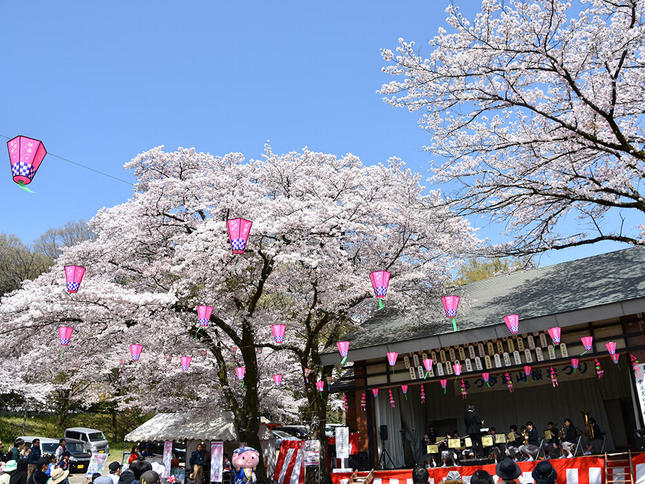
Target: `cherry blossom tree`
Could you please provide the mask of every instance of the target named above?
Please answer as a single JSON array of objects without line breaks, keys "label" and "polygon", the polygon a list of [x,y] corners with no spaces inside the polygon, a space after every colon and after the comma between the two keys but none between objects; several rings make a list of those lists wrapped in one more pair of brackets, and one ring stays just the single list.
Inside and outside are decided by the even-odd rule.
[{"label": "cherry blossom tree", "polygon": [[430,41],[430,52],[424,56],[413,43],[401,39],[397,50],[383,50],[386,72],[398,78],[381,87],[387,103],[420,112],[419,124],[433,136],[428,148],[442,160],[434,165],[436,182],[457,182],[459,187],[451,198],[462,214],[479,214],[506,225],[514,241],[498,248],[502,254],[528,254],[604,241],[616,241],[639,245],[645,244],[645,203],[641,181],[645,174],[645,139],[643,135],[643,114],[645,110],[645,3],[637,0],[506,0],[483,0],[481,11],[471,22],[453,5],[447,9],[449,30],[443,29]]},{"label": "cherry blossom tree", "polygon": [[[299,405],[308,404],[312,421],[324,422],[329,388],[320,395],[313,385],[316,379],[331,376],[333,368],[320,366],[320,352],[335,344],[336,339],[375,310],[369,272],[384,268],[392,273],[388,305],[405,307],[409,312],[427,311],[427,299],[438,294],[462,256],[471,255],[479,243],[466,220],[454,215],[444,204],[438,192],[426,192],[418,177],[396,159],[385,165],[365,166],[353,155],[338,157],[306,150],[278,155],[267,148],[262,159],[246,161],[239,152],[216,157],[187,148],[168,153],[157,147],[134,158],[128,165],[138,180],[133,198],[125,203],[99,212],[89,225],[95,238],[65,249],[52,269],[5,299],[0,309],[0,343],[5,350],[3,366],[15,359],[49,358],[53,369],[61,369],[55,327],[65,322],[76,328],[63,360],[70,376],[93,383],[95,393],[110,393],[121,408],[178,409],[188,404],[209,410],[215,406],[231,411],[240,439],[259,449],[258,433],[261,414],[278,419],[293,418]],[[254,221],[245,254],[232,254],[225,221],[239,216]],[[64,294],[63,264],[85,264],[87,271],[79,293],[72,298]],[[214,308],[207,328],[198,327],[196,305],[210,305]],[[287,324],[287,335],[283,344],[274,343],[270,326],[275,323]],[[143,344],[141,360],[129,362],[128,344]],[[179,355],[193,356],[189,372],[179,369]],[[283,386],[277,388],[270,377],[274,373],[284,374]],[[244,384],[236,379],[234,368],[245,366]],[[302,400],[305,367],[313,370]],[[314,436],[324,440],[324,426],[318,425]]]}]

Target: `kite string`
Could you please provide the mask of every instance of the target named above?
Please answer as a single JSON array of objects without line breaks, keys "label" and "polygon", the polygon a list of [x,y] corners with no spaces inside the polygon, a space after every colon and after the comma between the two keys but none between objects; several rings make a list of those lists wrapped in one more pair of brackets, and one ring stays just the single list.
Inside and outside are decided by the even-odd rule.
[{"label": "kite string", "polygon": [[[133,187],[134,184],[126,180],[96,169],[78,162],[69,159],[49,152],[47,154],[51,156],[76,166],[84,168],[88,170],[96,173],[113,179],[129,185]],[[11,138],[0,133],[0,137],[10,140]]]}]

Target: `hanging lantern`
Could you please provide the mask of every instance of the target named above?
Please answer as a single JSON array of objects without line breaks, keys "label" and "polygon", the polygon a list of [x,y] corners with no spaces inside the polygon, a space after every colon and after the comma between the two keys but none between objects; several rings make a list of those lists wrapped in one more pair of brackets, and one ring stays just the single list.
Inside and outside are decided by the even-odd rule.
[{"label": "hanging lantern", "polygon": [[370,273],[370,279],[376,296],[379,302],[379,309],[383,308],[383,299],[387,296],[387,292],[389,284],[390,276],[390,272],[386,271],[375,271]]},{"label": "hanging lantern", "polygon": [[440,381],[442,389],[443,389],[443,393],[444,395],[446,394],[447,380],[448,379],[441,379]]},{"label": "hanging lantern", "polygon": [[234,219],[227,220],[227,228],[233,254],[243,254],[245,250],[252,224],[251,221],[241,218]]},{"label": "hanging lantern", "polygon": [[389,389],[389,400],[392,408],[396,407],[395,406],[395,402],[393,398],[392,391],[393,390]]},{"label": "hanging lantern", "polygon": [[286,329],[286,325],[282,324],[274,324],[276,325],[271,325],[271,328],[275,343],[279,344],[283,343],[285,333]]},{"label": "hanging lantern", "polygon": [[461,374],[462,369],[462,365],[459,363],[454,363],[453,366],[454,372],[456,376],[460,376]]},{"label": "hanging lantern", "polygon": [[398,353],[396,352],[387,352],[387,358],[389,366],[392,368],[392,373],[394,373],[394,369],[398,357]]},{"label": "hanging lantern", "polygon": [[517,314],[512,314],[505,316],[503,319],[506,324],[507,327],[511,333],[512,334],[517,334],[519,330],[519,315]]},{"label": "hanging lantern", "polygon": [[280,386],[282,381],[283,375],[281,374],[273,374],[272,377],[274,382],[276,386]]},{"label": "hanging lantern", "polygon": [[455,332],[457,331],[456,318],[457,311],[460,299],[460,296],[445,296],[441,298],[444,308],[445,313],[447,318],[450,318],[453,326],[453,331]]},{"label": "hanging lantern", "polygon": [[524,373],[527,378],[531,375],[532,367],[529,365],[525,365],[524,368]]},{"label": "hanging lantern", "polygon": [[77,293],[80,288],[81,283],[84,275],[86,271],[85,267],[72,265],[64,267],[65,274],[66,280],[66,289],[69,294]]},{"label": "hanging lantern", "polygon": [[341,357],[342,357],[341,364],[342,365],[344,364],[348,356],[348,351],[350,343],[349,341],[341,341],[337,342],[337,347]]},{"label": "hanging lantern", "polygon": [[207,328],[213,310],[213,306],[201,305],[197,305],[198,319],[198,323],[201,328]]},{"label": "hanging lantern", "polygon": [[34,177],[47,152],[41,141],[23,136],[17,136],[7,142],[8,149],[13,180],[24,190],[31,192],[26,186],[30,184]]},{"label": "hanging lantern", "polygon": [[231,353],[235,356],[237,354],[238,348],[237,346],[231,346],[230,349]]},{"label": "hanging lantern", "polygon": [[364,392],[362,392],[361,399],[361,408],[364,412],[366,409],[366,393]]},{"label": "hanging lantern", "polygon": [[201,351],[200,349],[200,353],[203,358],[206,358],[207,356],[207,351],[206,349],[202,349]]},{"label": "hanging lantern", "polygon": [[424,386],[422,383],[420,386],[420,395],[421,403],[424,404],[425,404],[426,399],[425,394]]},{"label": "hanging lantern", "polygon": [[242,382],[242,387],[244,387],[245,367],[236,367],[235,369],[235,373],[238,380]]},{"label": "hanging lantern", "polygon": [[641,366],[639,366],[639,361],[634,354],[630,354],[630,358],[633,370],[637,380],[642,380],[644,375],[644,374],[643,370]]},{"label": "hanging lantern", "polygon": [[375,388],[371,389],[374,399],[375,398],[379,397],[378,396],[379,390],[378,388]]},{"label": "hanging lantern", "polygon": [[614,342],[609,342],[605,343],[606,348],[610,355],[614,355],[616,352],[616,343]]},{"label": "hanging lantern", "polygon": [[188,371],[192,360],[192,356],[181,356],[180,359],[180,364],[183,371]]},{"label": "hanging lantern", "polygon": [[306,368],[305,367],[304,372],[306,383],[309,383],[308,378],[309,375],[311,374],[312,370],[308,368]]},{"label": "hanging lantern", "polygon": [[595,358],[594,360],[595,364],[595,368],[597,375],[599,379],[603,377],[604,373],[604,370],[603,370],[599,361],[598,358]]},{"label": "hanging lantern", "polygon": [[402,384],[401,387],[402,391],[404,395],[404,397],[407,401],[407,396],[408,386],[407,384]]},{"label": "hanging lantern", "polygon": [[484,372],[483,374],[482,372],[482,377],[487,386],[490,387],[489,381],[490,379],[490,373],[488,372]]},{"label": "hanging lantern", "polygon": [[554,344],[560,344],[561,338],[561,328],[559,327],[553,327],[548,330],[548,334],[549,334]]},{"label": "hanging lantern", "polygon": [[581,337],[581,341],[585,349],[585,350],[581,355],[581,356],[585,354],[587,352],[592,350],[593,342],[593,337],[591,336],[587,336],[585,337]]},{"label": "hanging lantern", "polygon": [[514,391],[513,386],[512,380],[509,374],[510,373],[505,373],[505,376],[507,387],[510,393]]},{"label": "hanging lantern", "polygon": [[347,411],[348,409],[348,404],[347,395],[345,394],[343,394],[343,407],[344,411]]},{"label": "hanging lantern", "polygon": [[618,353],[613,353],[615,354],[611,354],[610,357],[613,363],[617,365],[620,370],[620,368],[619,362],[620,356]]},{"label": "hanging lantern", "polygon": [[552,383],[553,388],[555,388],[560,385],[557,379],[557,376],[556,372],[553,367],[550,367],[549,374],[550,372],[550,376]]},{"label": "hanging lantern", "polygon": [[321,397],[322,399],[322,393],[324,390],[324,386],[325,384],[323,380],[318,380],[316,383],[316,387],[318,390]]},{"label": "hanging lantern", "polygon": [[432,369],[433,360],[429,358],[427,358],[422,360],[423,365],[426,372],[424,376],[424,378],[427,378],[429,374]]},{"label": "hanging lantern", "polygon": [[579,367],[579,361],[581,361],[577,358],[573,358],[571,359],[571,363],[573,370],[573,372],[576,373]]},{"label": "hanging lantern", "polygon": [[142,345],[138,344],[131,344],[130,347],[131,360],[135,362],[139,360],[143,347]]},{"label": "hanging lantern", "polygon": [[467,392],[465,382],[462,378],[461,383],[461,393],[462,399],[466,399],[467,397]]},{"label": "hanging lantern", "polygon": [[68,326],[60,326],[58,329],[59,337],[59,341],[62,346],[68,346],[69,342],[70,342],[73,331],[73,328]]}]

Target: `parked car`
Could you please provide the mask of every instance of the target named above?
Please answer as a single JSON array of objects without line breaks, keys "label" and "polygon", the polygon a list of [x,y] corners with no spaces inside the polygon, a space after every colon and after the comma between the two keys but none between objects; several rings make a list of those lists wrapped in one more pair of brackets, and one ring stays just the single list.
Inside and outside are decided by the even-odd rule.
[{"label": "parked car", "polygon": [[68,438],[82,441],[86,452],[93,453],[109,453],[109,444],[102,431],[95,429],[79,427],[73,427],[65,430],[63,437],[67,440]]},{"label": "parked car", "polygon": [[276,450],[278,450],[279,451],[281,444],[283,440],[302,440],[297,437],[281,430],[276,429],[272,431],[273,435],[275,436],[276,444]]},{"label": "parked car", "polygon": [[283,426],[275,429],[290,434],[303,440],[307,440],[308,436],[307,428],[304,426],[292,425],[287,426]]},{"label": "parked car", "polygon": [[[85,451],[84,444],[82,441],[69,438],[65,438],[66,442],[66,447],[70,454],[70,472],[86,472],[91,458],[91,454]],[[39,439],[41,448],[43,455],[48,454],[54,455],[57,448],[58,448],[60,439],[32,436],[21,436],[20,438],[24,440],[27,446],[31,446],[34,439]]]}]

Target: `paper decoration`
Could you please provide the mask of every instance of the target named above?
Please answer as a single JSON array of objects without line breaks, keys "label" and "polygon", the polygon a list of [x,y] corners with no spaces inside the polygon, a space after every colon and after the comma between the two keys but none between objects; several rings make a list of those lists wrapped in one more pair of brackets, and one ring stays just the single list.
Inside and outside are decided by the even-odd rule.
[{"label": "paper decoration", "polygon": [[593,342],[593,337],[591,336],[587,336],[585,337],[581,337],[581,341],[585,349],[585,350],[581,355],[581,356],[585,354],[587,352],[592,350]]},{"label": "paper decoration", "polygon": [[505,373],[505,376],[507,387],[510,393],[514,391],[513,388],[512,380],[509,374],[510,373]]},{"label": "paper decoration", "polygon": [[180,359],[180,365],[183,371],[188,371],[192,360],[192,356],[181,356]]},{"label": "paper decoration", "polygon": [[[325,382],[323,380],[319,380],[315,383],[317,390],[318,390],[320,394],[324,391]],[[377,391],[378,393],[378,388]],[[321,396],[322,398],[322,395]]]},{"label": "paper decoration", "polygon": [[348,351],[350,343],[349,341],[340,341],[336,343],[338,348],[339,353],[342,358],[341,363],[341,365],[344,364],[348,356]]},{"label": "paper decoration", "polygon": [[484,372],[483,374],[482,372],[482,377],[487,386],[490,387],[489,381],[490,377],[490,373],[488,372]]},{"label": "paper decoration", "polygon": [[64,269],[66,280],[66,289],[69,294],[77,293],[80,288],[81,283],[83,278],[86,271],[85,267],[73,265],[65,265]]},{"label": "paper decoration", "polygon": [[579,367],[579,361],[581,361],[577,358],[573,358],[571,359],[571,363],[573,370],[573,372],[576,373]]},{"label": "paper decoration", "polygon": [[461,375],[462,365],[458,362],[454,364],[453,365],[454,372],[456,376],[460,376]]},{"label": "paper decoration", "polygon": [[606,344],[605,342],[605,346],[610,355],[614,355],[616,352],[616,342],[607,342]]},{"label": "paper decoration", "polygon": [[32,192],[25,186],[30,184],[34,177],[47,152],[42,142],[39,140],[19,135],[8,141],[7,146],[9,154],[12,175],[14,182],[18,184],[24,190]]},{"label": "paper decoration", "polygon": [[392,391],[391,389],[387,389],[389,390],[389,400],[392,408],[396,407],[395,406],[394,398],[393,397]]},{"label": "paper decoration", "polygon": [[392,372],[394,373],[394,369],[398,357],[398,353],[396,352],[387,352],[387,358],[389,366],[392,368]]},{"label": "paper decoration", "polygon": [[236,367],[235,369],[235,373],[238,380],[242,382],[242,387],[244,387],[244,381],[245,371],[245,367]]},{"label": "paper decoration", "polygon": [[525,365],[523,369],[524,369],[524,373],[527,378],[527,383],[530,383],[529,377],[530,377],[532,371],[532,367],[529,365]]},{"label": "paper decoration", "polygon": [[426,401],[424,386],[422,383],[420,386],[420,399],[422,404],[425,404],[425,399]]},{"label": "paper decoration", "polygon": [[532,354],[530,349],[525,349],[524,352],[525,362],[528,363],[533,363],[533,359]]},{"label": "paper decoration", "polygon": [[599,361],[598,358],[594,358],[596,372],[599,379],[603,377],[604,373],[604,370],[603,370]]},{"label": "paper decoration", "polygon": [[620,356],[618,353],[613,353],[615,354],[611,354],[610,357],[613,363],[617,365],[620,370],[619,360]]},{"label": "paper decoration", "polygon": [[362,392],[361,399],[361,408],[364,412],[366,409],[366,393],[364,392]]},{"label": "paper decoration", "polygon": [[457,331],[456,316],[459,303],[461,297],[452,295],[453,296],[445,296],[441,298],[443,304],[446,317],[451,319],[453,327],[453,331],[455,332]]},{"label": "paper decoration", "polygon": [[343,408],[347,413],[348,407],[348,402],[347,395],[345,394],[343,394]]},{"label": "paper decoration", "polygon": [[378,396],[379,390],[378,388],[375,388],[371,389],[374,399],[375,398],[379,397]]},{"label": "paper decoration", "polygon": [[143,349],[143,345],[138,345],[134,344],[136,345],[130,345],[130,358],[132,358],[132,361],[138,361],[141,356],[141,352]]},{"label": "paper decoration", "polygon": [[432,365],[433,361],[434,360],[427,358],[423,360],[423,365],[425,370],[425,374],[424,378],[427,378],[430,373],[431,371],[432,373]]},{"label": "paper decoration", "polygon": [[68,346],[69,342],[70,342],[73,331],[73,328],[68,326],[60,326],[58,329],[60,345],[64,346]]},{"label": "paper decoration", "polygon": [[304,372],[305,378],[306,383],[309,383],[308,378],[309,375],[311,374],[312,370],[308,368],[304,368]]},{"label": "paper decoration", "polygon": [[379,309],[383,308],[383,299],[387,296],[387,292],[389,284],[390,276],[390,272],[386,271],[375,271],[370,273],[370,279],[376,296],[379,302]]},{"label": "paper decoration", "polygon": [[[282,324],[273,324],[275,325],[271,325],[271,328],[275,343],[279,344],[283,343],[286,330],[286,325]],[[338,342],[337,345],[338,345],[343,342]]]},{"label": "paper decoration", "polygon": [[448,379],[441,379],[440,381],[443,391],[444,395],[446,394],[447,380]]},{"label": "paper decoration", "polygon": [[462,399],[466,399],[467,397],[467,392],[465,382],[462,378],[461,383],[461,393]]},{"label": "paper decoration", "polygon": [[519,315],[517,314],[512,314],[505,316],[503,319],[506,324],[507,327],[511,334],[517,334],[519,329]]},{"label": "paper decoration", "polygon": [[[273,374],[272,377],[274,382],[276,386],[281,386],[281,384],[283,376],[282,374]],[[346,397],[347,396],[343,395],[344,399],[344,404],[346,404]]]},{"label": "paper decoration", "polygon": [[555,388],[559,386],[559,383],[557,379],[557,375],[556,372],[553,367],[550,367],[549,372],[553,388],[554,387]]},{"label": "paper decoration", "polygon": [[213,306],[199,305],[197,306],[198,320],[199,326],[202,328],[207,328],[213,310]]},{"label": "paper decoration", "polygon": [[482,361],[481,363],[481,358],[477,356],[474,361],[475,361],[475,368],[477,371],[481,371],[483,368]]},{"label": "paper decoration", "polygon": [[227,229],[233,254],[243,254],[247,245],[249,235],[253,222],[242,218],[237,218],[227,220]]},{"label": "paper decoration", "polygon": [[401,387],[402,391],[404,395],[404,397],[407,401],[407,396],[408,386],[407,384],[402,384]]},{"label": "paper decoration", "polygon": [[548,334],[549,334],[554,344],[560,344],[561,338],[561,328],[559,327],[553,327],[548,330]]}]

